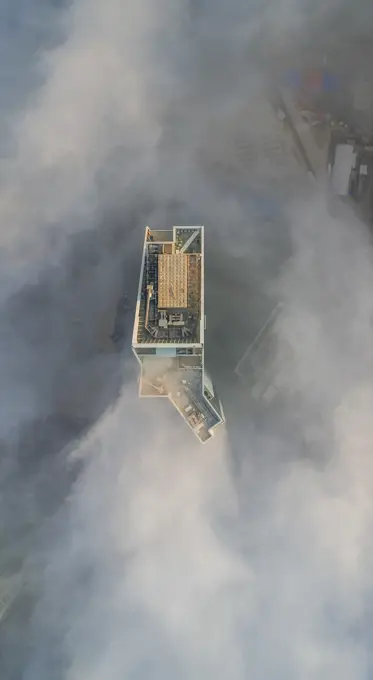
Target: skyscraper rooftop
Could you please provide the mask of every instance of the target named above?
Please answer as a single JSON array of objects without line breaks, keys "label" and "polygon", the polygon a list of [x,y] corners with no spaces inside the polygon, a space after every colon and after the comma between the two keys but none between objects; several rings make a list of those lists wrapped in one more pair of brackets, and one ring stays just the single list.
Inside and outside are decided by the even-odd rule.
[{"label": "skyscraper rooftop", "polygon": [[175,227],[171,230],[152,230],[146,226],[132,344],[132,348],[141,366],[139,393],[141,397],[168,397],[202,443],[210,439],[215,428],[224,421],[222,406],[204,366],[204,340],[206,320],[204,306],[204,234],[202,226]]}]

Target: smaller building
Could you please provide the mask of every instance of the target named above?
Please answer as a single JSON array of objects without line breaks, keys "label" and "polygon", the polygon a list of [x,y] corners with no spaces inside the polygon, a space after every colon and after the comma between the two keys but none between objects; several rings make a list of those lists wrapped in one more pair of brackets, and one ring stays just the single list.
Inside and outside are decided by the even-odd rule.
[{"label": "smaller building", "polygon": [[373,224],[373,147],[372,140],[357,134],[353,135],[346,130],[334,129],[331,138],[328,163],[329,183],[329,209],[333,215],[339,215],[339,205],[348,204],[353,208],[354,213],[363,219],[366,223]]},{"label": "smaller building", "polygon": [[331,187],[333,192],[336,196],[343,197],[349,196],[350,192],[351,179],[352,173],[355,168],[356,156],[354,145],[349,143],[339,143],[335,146],[334,153],[334,157],[330,163],[329,168],[331,183]]}]

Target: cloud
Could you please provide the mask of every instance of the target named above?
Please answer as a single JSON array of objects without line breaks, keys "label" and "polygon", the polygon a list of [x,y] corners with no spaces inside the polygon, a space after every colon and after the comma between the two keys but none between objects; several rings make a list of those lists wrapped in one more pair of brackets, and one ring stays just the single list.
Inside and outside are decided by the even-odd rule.
[{"label": "cloud", "polygon": [[[38,70],[42,83],[14,117],[12,130],[14,154],[8,154],[2,171],[0,240],[2,259],[0,362],[2,369],[0,435],[7,448],[1,471],[3,532],[8,542],[15,531],[33,602],[31,621],[9,625],[4,667],[28,680],[211,678],[237,680],[260,678],[365,680],[369,675],[371,485],[370,481],[372,266],[369,241],[362,226],[349,214],[333,220],[319,195],[286,204],[295,177],[280,164],[261,77],[246,61],[248,43],[263,17],[241,2],[199,4],[190,15],[188,2],[157,1],[90,3],[78,0],[59,14],[65,36],[39,55]],[[206,276],[210,339],[207,354],[224,399],[229,426],[210,447],[200,448],[166,400],[138,401],[135,368],[125,355],[122,365],[93,338],[121,285],[122,258],[128,286],[137,274],[136,246],[144,220],[161,224],[205,222],[208,242]],[[250,395],[233,382],[233,358],[255,329],[270,278],[284,304],[278,324],[279,352],[272,361],[288,395],[281,410],[257,419]],[[85,416],[86,437],[77,445],[34,441],[35,457],[29,460],[29,422],[64,411]],[[303,29],[305,16],[300,2],[264,7],[280,34]],[[40,492],[48,488],[50,496],[67,496],[57,511],[51,500],[43,512]],[[22,537],[26,516],[35,526],[25,543]],[[293,254],[278,278],[279,263],[291,247]],[[291,348],[289,363],[281,363],[283,345]]]},{"label": "cloud", "polygon": [[[244,592],[250,605],[250,571],[240,555],[223,546],[217,534],[222,517],[237,517],[236,497],[228,474],[223,431],[219,443],[203,455],[197,441],[180,439],[179,418],[163,400],[153,406],[135,399],[134,388],[126,387],[112,412],[104,416],[73,456],[85,459],[85,471],[77,483],[62,514],[54,522],[58,538],[48,555],[44,583],[44,598],[34,620],[34,636],[48,642],[49,652],[45,655],[35,654],[24,677],[48,676],[54,672],[56,652],[54,635],[58,632],[57,649],[66,664],[66,677],[73,679],[87,674],[93,677],[115,678],[125,674],[135,677],[142,671],[158,677],[173,670],[180,674],[213,677],[224,668],[234,677],[241,677],[242,653],[236,638],[236,630],[245,611]],[[149,428],[138,427],[144,417]]]},{"label": "cloud", "polygon": [[[107,155],[123,140],[126,152],[132,155],[133,163],[127,165],[127,173],[122,185],[128,186],[131,176],[137,176],[144,161],[144,149],[149,154],[159,135],[157,122],[147,100],[145,64],[151,59],[146,49],[147,24],[154,13],[146,3],[139,3],[136,9],[128,3],[113,3],[104,11],[98,4],[90,8],[88,23],[85,3],[71,6],[69,38],[62,44],[42,56],[45,82],[33,99],[32,105],[23,110],[14,132],[17,143],[17,154],[9,160],[4,176],[0,207],[2,215],[1,243],[5,266],[7,261],[6,254],[16,250],[17,261],[29,269],[34,261],[40,267],[48,256],[58,257],[48,246],[48,234],[57,232],[57,245],[64,247],[69,235],[88,226],[97,214],[97,173],[107,159]],[[7,272],[7,288],[17,277]],[[136,75],[141,67],[144,77],[140,82]],[[138,21],[143,17],[141,27]],[[26,250],[27,256],[21,254]]]}]

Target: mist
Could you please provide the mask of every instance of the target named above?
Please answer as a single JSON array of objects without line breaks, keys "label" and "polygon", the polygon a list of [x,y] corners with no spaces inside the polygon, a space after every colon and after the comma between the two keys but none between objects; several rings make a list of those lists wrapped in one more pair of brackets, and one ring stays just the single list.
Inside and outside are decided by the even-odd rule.
[{"label": "mist", "polygon": [[[355,39],[372,28],[372,14],[362,6],[352,16],[348,3],[290,0],[253,2],[116,0],[46,4],[34,1],[1,6],[3,59],[0,74],[1,185],[0,392],[0,574],[21,573],[23,588],[16,609],[0,627],[0,678],[5,680],[242,679],[366,680],[371,677],[372,507],[371,459],[373,268],[370,233],[348,209],[335,218],[328,213],[323,183],[311,186],[289,160],[271,127],[267,89],[272,77],[266,54],[284,56],[312,38],[338,40],[338,31]],[[160,228],[192,223],[205,225],[206,255],[207,362],[223,402],[228,425],[202,448],[166,399],[138,400],[137,366],[130,353],[131,310],[121,353],[110,342],[118,302],[125,292],[133,302],[137,287],[144,224]],[[262,413],[234,373],[235,366],[278,300],[282,301],[270,369],[287,395],[281,407]]]}]

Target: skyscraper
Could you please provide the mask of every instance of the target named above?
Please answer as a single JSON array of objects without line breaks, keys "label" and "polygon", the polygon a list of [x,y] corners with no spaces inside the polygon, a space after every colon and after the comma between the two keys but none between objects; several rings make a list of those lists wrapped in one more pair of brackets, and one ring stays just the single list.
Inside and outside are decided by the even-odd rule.
[{"label": "skyscraper", "polygon": [[171,230],[152,230],[146,226],[132,344],[133,351],[141,366],[138,394],[142,397],[168,397],[202,443],[210,439],[216,427],[224,421],[224,413],[214,386],[204,367],[204,346],[206,323],[204,304],[204,231],[202,226],[175,227]]}]

